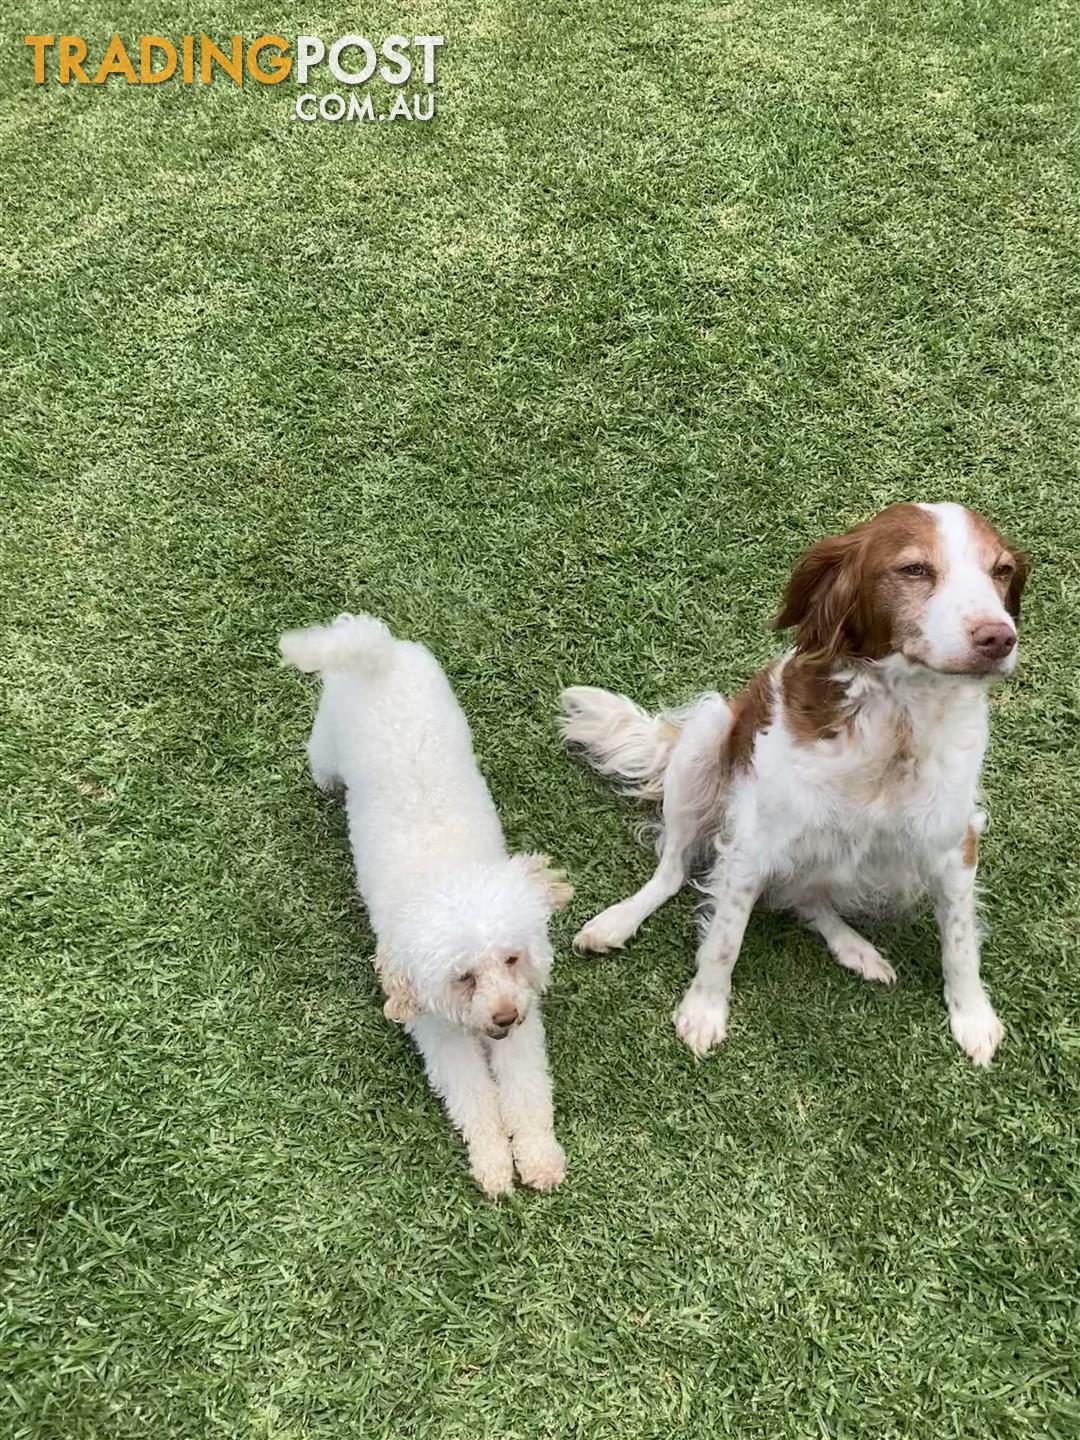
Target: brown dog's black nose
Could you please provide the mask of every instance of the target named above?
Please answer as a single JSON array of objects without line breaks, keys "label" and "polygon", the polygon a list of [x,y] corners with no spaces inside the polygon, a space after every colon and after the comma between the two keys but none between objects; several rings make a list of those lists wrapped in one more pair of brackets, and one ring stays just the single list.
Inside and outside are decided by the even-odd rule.
[{"label": "brown dog's black nose", "polygon": [[492,1013],[491,1019],[494,1026],[503,1029],[509,1029],[518,1021],[518,1010],[513,1007],[508,1007]]},{"label": "brown dog's black nose", "polygon": [[1003,622],[988,622],[975,626],[971,633],[971,643],[979,654],[989,660],[1000,660],[1009,654],[1015,646],[1016,636],[1012,628]]}]

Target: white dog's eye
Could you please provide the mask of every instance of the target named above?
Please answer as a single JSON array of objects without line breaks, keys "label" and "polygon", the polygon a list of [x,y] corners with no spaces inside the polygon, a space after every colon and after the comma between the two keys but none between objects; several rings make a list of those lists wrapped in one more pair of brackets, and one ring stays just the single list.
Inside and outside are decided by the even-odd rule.
[{"label": "white dog's eye", "polygon": [[474,990],[476,982],[475,975],[471,972],[466,972],[456,977],[458,983],[468,990]]},{"label": "white dog's eye", "polygon": [[511,953],[506,958],[506,966],[511,968],[518,964],[521,957],[515,953]]}]

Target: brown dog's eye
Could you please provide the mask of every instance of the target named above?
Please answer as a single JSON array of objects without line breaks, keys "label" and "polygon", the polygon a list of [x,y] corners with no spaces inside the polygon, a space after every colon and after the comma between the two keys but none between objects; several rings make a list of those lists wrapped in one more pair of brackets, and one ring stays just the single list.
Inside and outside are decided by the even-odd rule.
[{"label": "brown dog's eye", "polygon": [[930,577],[932,573],[930,569],[927,565],[916,562],[899,567],[898,573],[911,578],[926,578]]},{"label": "brown dog's eye", "polygon": [[1011,579],[1015,571],[1015,567],[1010,563],[1004,562],[995,566],[991,572],[992,578],[998,581],[1006,582]]}]

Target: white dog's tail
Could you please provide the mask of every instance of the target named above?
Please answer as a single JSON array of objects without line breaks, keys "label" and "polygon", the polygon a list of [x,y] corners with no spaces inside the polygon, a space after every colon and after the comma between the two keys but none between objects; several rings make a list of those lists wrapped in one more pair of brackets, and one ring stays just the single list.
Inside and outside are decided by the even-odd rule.
[{"label": "white dog's tail", "polygon": [[367,615],[341,615],[330,626],[315,626],[287,631],[280,637],[279,648],[284,660],[303,672],[358,671],[371,675],[383,669],[391,658],[396,641],[382,621]]},{"label": "white dog's tail", "polygon": [[560,700],[564,713],[559,719],[560,730],[567,744],[581,747],[591,765],[602,773],[620,778],[626,782],[625,793],[656,800],[663,794],[664,775],[673,749],[681,732],[684,715],[676,711],[652,715],[627,697],[594,687],[575,686],[562,690]]}]

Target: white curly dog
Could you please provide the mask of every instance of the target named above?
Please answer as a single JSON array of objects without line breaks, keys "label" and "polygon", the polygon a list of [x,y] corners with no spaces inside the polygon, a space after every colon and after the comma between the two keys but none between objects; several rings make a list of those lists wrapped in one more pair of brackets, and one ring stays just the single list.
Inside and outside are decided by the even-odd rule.
[{"label": "white curly dog", "polygon": [[303,672],[320,672],[324,686],[308,745],[311,774],[322,791],[344,786],[357,881],[377,939],[376,965],[385,994],[385,1016],[404,1025],[421,1054],[429,1081],[467,1145],[473,1177],[490,1197],[512,1191],[515,1167],[523,1184],[548,1192],[565,1178],[565,1155],[554,1134],[552,1092],[539,999],[549,981],[553,957],[547,931],[550,915],[569,901],[573,890],[543,855],[508,855],[498,814],[475,760],[468,723],[436,658],[421,644],[396,640],[382,622],[366,615],[340,616],[334,624],[286,632],[279,641],[283,658]]}]

